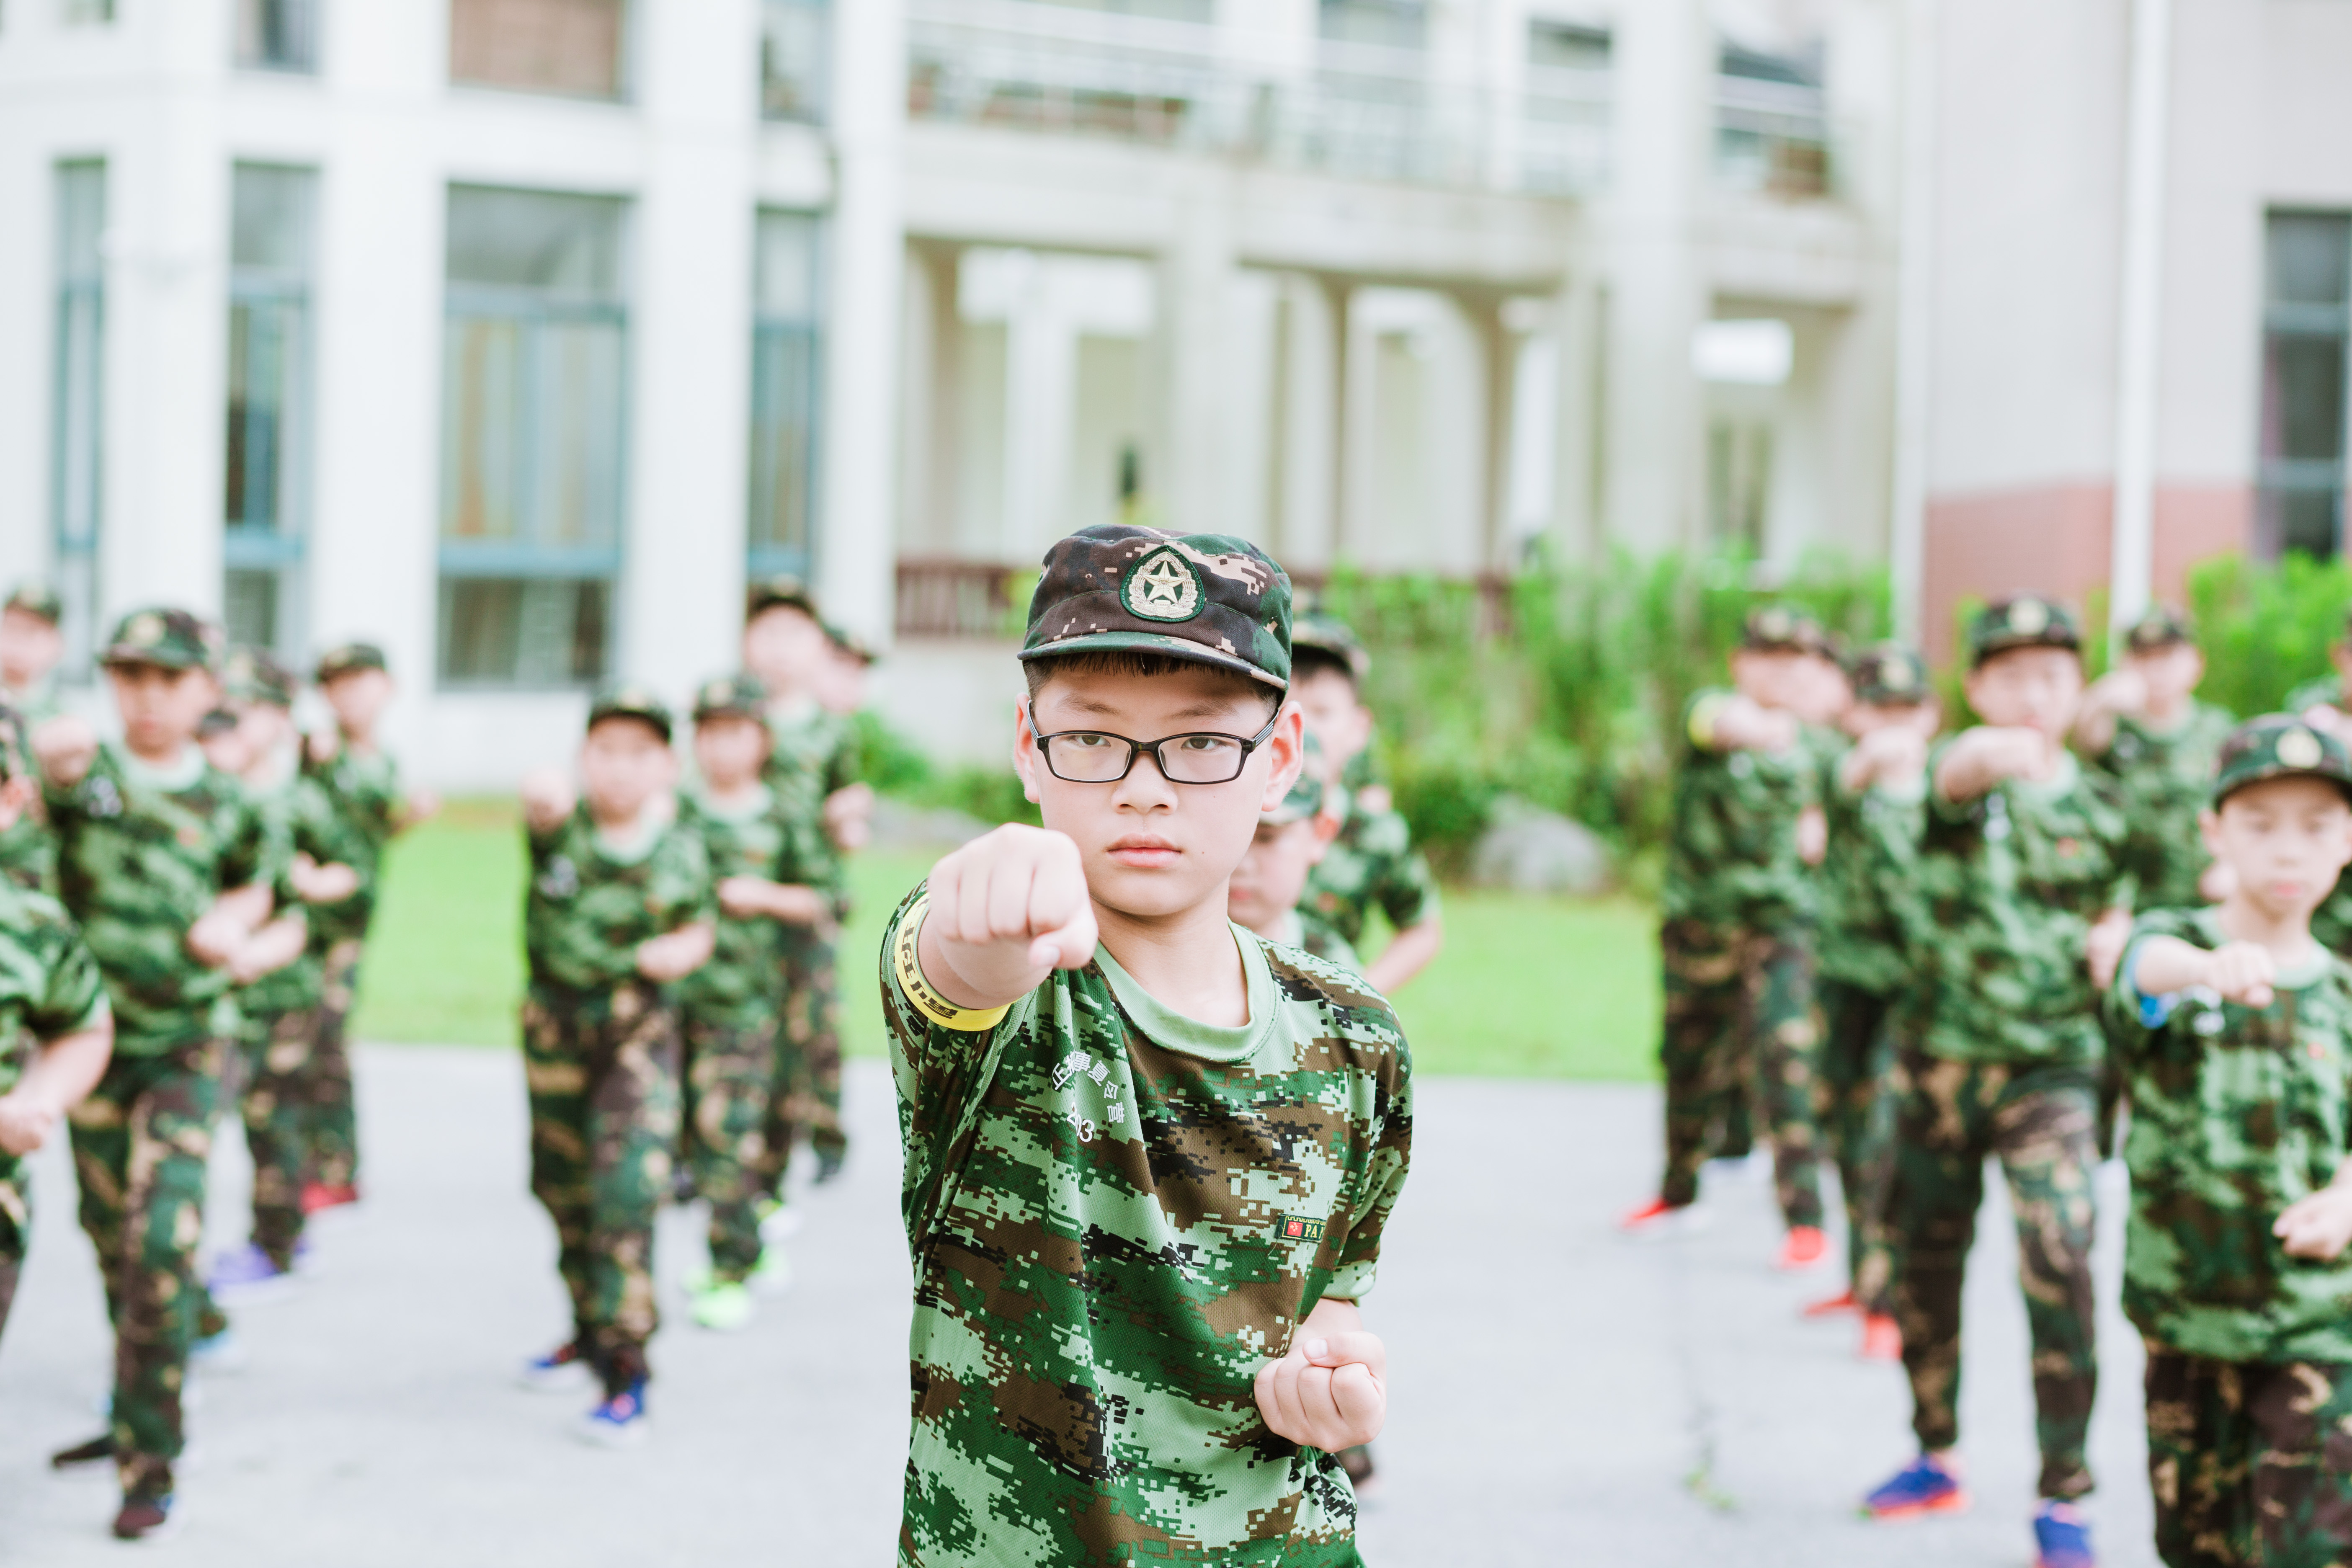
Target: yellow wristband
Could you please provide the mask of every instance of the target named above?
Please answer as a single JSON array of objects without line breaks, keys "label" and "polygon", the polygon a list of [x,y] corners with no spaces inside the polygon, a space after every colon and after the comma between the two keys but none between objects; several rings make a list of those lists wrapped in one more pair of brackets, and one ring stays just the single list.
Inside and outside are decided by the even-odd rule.
[{"label": "yellow wristband", "polygon": [[1691,741],[1703,751],[1716,750],[1715,727],[1723,709],[1730,700],[1725,693],[1713,693],[1702,698],[1693,705],[1688,721],[1687,732]]},{"label": "yellow wristband", "polygon": [[902,994],[926,1017],[943,1027],[959,1032],[976,1033],[993,1029],[1010,1011],[1010,1005],[984,1010],[961,1007],[948,1001],[929,984],[921,971],[918,952],[919,929],[928,912],[928,896],[916,901],[899,923],[893,949],[894,973]]}]

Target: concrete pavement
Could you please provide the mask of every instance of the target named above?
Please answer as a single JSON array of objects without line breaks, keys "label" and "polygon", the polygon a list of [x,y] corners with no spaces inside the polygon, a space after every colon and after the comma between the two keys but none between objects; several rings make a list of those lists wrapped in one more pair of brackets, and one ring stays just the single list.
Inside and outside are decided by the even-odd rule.
[{"label": "concrete pavement", "polygon": [[[823,1567],[889,1563],[904,1435],[906,1285],[887,1078],[875,1062],[851,1065],[854,1158],[841,1184],[803,1198],[796,1288],[740,1336],[704,1334],[685,1321],[676,1282],[701,1256],[693,1214],[666,1215],[659,1264],[671,1324],[656,1342],[655,1442],[624,1455],[582,1447],[563,1429],[584,1401],[520,1392],[511,1370],[565,1328],[551,1232],[525,1190],[524,1107],[518,1058],[500,1052],[388,1047],[362,1052],[366,1212],[320,1230],[320,1270],[298,1297],[240,1314],[247,1365],[201,1380],[181,1532],[135,1551],[160,1563],[237,1568],[779,1563]],[[1777,1276],[1766,1266],[1778,1237],[1766,1184],[1728,1177],[1708,1193],[1713,1226],[1680,1242],[1628,1243],[1610,1225],[1654,1177],[1657,1099],[1647,1089],[1433,1079],[1422,1082],[1415,1168],[1369,1311],[1391,1348],[1392,1413],[1362,1544],[1375,1568],[1591,1563],[1634,1568],[1709,1563],[2019,1568],[2031,1562],[2032,1412],[2011,1237],[1997,1194],[1989,1204],[1969,1297],[1965,1442],[1979,1501],[1973,1514],[1886,1531],[1853,1520],[1853,1499],[1909,1455],[1900,1373],[1853,1361],[1852,1324],[1801,1322],[1796,1310],[1835,1280]],[[59,1568],[126,1560],[105,1532],[111,1489],[48,1474],[46,1451],[94,1433],[109,1357],[96,1274],[73,1217],[67,1163],[54,1148],[38,1161],[35,1250],[0,1360],[0,1563]],[[2152,1564],[2137,1413],[2138,1346],[2113,1309],[2120,1226],[2115,1191],[2103,1189],[2104,1384],[2093,1453],[2106,1485],[2093,1504],[2109,1564]],[[246,1165],[234,1147],[215,1165],[215,1237],[236,1237]]]}]

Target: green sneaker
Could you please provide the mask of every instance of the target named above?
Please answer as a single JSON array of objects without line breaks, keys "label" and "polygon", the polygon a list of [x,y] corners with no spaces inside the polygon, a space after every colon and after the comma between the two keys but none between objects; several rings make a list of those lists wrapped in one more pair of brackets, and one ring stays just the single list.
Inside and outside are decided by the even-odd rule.
[{"label": "green sneaker", "polygon": [[751,1292],[744,1284],[731,1281],[715,1281],[693,1292],[690,1299],[692,1318],[699,1326],[715,1331],[732,1332],[745,1328],[756,1313],[756,1304]]},{"label": "green sneaker", "polygon": [[773,1297],[782,1295],[790,1289],[793,1278],[789,1258],[781,1246],[772,1242],[763,1247],[761,1258],[748,1281],[751,1289],[761,1296]]}]

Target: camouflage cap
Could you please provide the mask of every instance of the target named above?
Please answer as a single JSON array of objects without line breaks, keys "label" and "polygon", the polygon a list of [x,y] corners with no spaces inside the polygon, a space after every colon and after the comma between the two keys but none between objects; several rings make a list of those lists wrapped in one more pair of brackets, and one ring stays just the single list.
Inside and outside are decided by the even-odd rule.
[{"label": "camouflage cap", "polygon": [[2162,605],[2155,605],[2147,608],[2129,628],[2125,638],[2126,648],[2133,653],[2153,653],[2174,646],[2194,643],[2193,626],[2187,617]]},{"label": "camouflage cap", "polygon": [[200,741],[215,739],[236,731],[239,724],[238,715],[226,708],[216,708],[209,710],[200,718],[196,729],[196,736]]},{"label": "camouflage cap", "polygon": [[824,623],[824,630],[834,647],[869,667],[878,662],[879,655],[856,633],[835,624]]},{"label": "camouflage cap", "polygon": [[1352,628],[1334,616],[1318,608],[1304,611],[1296,616],[1291,636],[1294,653],[1311,649],[1339,660],[1359,681],[1369,672],[1370,656]]},{"label": "camouflage cap", "polygon": [[625,683],[600,690],[591,703],[586,727],[591,731],[608,719],[629,719],[641,721],[655,729],[667,742],[673,736],[673,716],[667,705],[649,689],[634,683]]},{"label": "camouflage cap", "polygon": [[795,608],[822,622],[822,616],[814,593],[800,577],[782,573],[761,579],[751,584],[747,594],[745,617],[747,622],[771,608],[780,606]]},{"label": "camouflage cap", "polygon": [[697,724],[712,718],[731,717],[764,720],[768,697],[764,684],[750,673],[739,673],[705,681],[696,691],[691,717]]},{"label": "camouflage cap", "polygon": [[2325,779],[2352,796],[2352,756],[2340,740],[2290,715],[2272,714],[2248,721],[2231,732],[2221,748],[2210,800],[2217,809],[2229,795],[2251,784],[2283,777],[2306,776]]},{"label": "camouflage cap", "polygon": [[379,647],[366,642],[349,642],[331,648],[320,656],[315,668],[315,679],[322,685],[342,675],[362,670],[388,671],[386,656]]},{"label": "camouflage cap", "polygon": [[170,669],[212,668],[219,654],[219,632],[194,614],[185,610],[158,607],[133,612],[124,617],[99,658],[102,666],[142,665]]},{"label": "camouflage cap", "polygon": [[225,695],[230,701],[265,704],[290,709],[295,700],[296,678],[264,649],[240,645],[230,649],[223,660],[221,671]]},{"label": "camouflage cap", "polygon": [[1769,605],[1750,610],[1743,622],[1739,647],[1747,651],[1826,654],[1829,648],[1828,637],[1819,621],[1809,613],[1785,605]]},{"label": "camouflage cap", "polygon": [[0,703],[0,784],[18,776],[26,776],[29,771],[30,745],[29,726],[21,711],[10,705]]},{"label": "camouflage cap", "polygon": [[1885,706],[1922,703],[1934,696],[1926,661],[1916,651],[1899,642],[1879,642],[1856,655],[1849,667],[1856,700],[1867,706]]},{"label": "camouflage cap", "polygon": [[0,609],[17,610],[43,619],[56,626],[63,618],[62,598],[51,585],[39,580],[25,580],[12,588],[4,603],[0,603]]},{"label": "camouflage cap", "polygon": [[1323,812],[1329,792],[1315,768],[1311,766],[1302,770],[1298,779],[1276,807],[1263,814],[1261,821],[1276,826],[1286,826],[1318,816]]},{"label": "camouflage cap", "polygon": [[1233,669],[1282,690],[1287,689],[1291,661],[1291,586],[1286,572],[1255,546],[1235,537],[1212,534],[1177,535],[1132,524],[1103,524],[1078,531],[1050,549],[1033,599],[1022,661],[1097,652],[1144,652]]},{"label": "camouflage cap", "polygon": [[1972,669],[1997,654],[2022,647],[2054,647],[2080,653],[2080,633],[2071,614],[2063,606],[2037,595],[2025,595],[1996,600],[1979,614],[1969,629],[1968,643]]}]

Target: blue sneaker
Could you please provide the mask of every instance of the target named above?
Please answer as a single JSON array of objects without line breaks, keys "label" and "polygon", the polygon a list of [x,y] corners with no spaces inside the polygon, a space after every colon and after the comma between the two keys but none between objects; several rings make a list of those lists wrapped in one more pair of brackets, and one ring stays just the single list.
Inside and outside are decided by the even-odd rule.
[{"label": "blue sneaker", "polygon": [[2032,1524],[2037,1547],[2036,1568],[2096,1568],[2087,1521],[2080,1510],[2069,1503],[2047,1499],[2039,1505]]},{"label": "blue sneaker", "polygon": [[583,1418],[576,1431],[583,1441],[595,1446],[616,1448],[636,1447],[645,1441],[648,1432],[644,1394],[646,1381],[639,1378],[622,1393],[609,1395]]},{"label": "blue sneaker", "polygon": [[214,1299],[223,1306],[250,1305],[282,1298],[293,1289],[292,1271],[280,1268],[261,1247],[248,1242],[216,1258],[205,1282]]},{"label": "blue sneaker", "polygon": [[563,1393],[583,1382],[590,1369],[583,1349],[575,1342],[568,1342],[545,1354],[527,1360],[518,1375],[520,1385],[534,1392],[548,1393]]},{"label": "blue sneaker", "polygon": [[1971,1501],[1959,1479],[1932,1457],[1924,1454],[1866,1497],[1863,1505],[1864,1516],[1875,1521],[1892,1522],[1935,1514],[1962,1511]]}]

